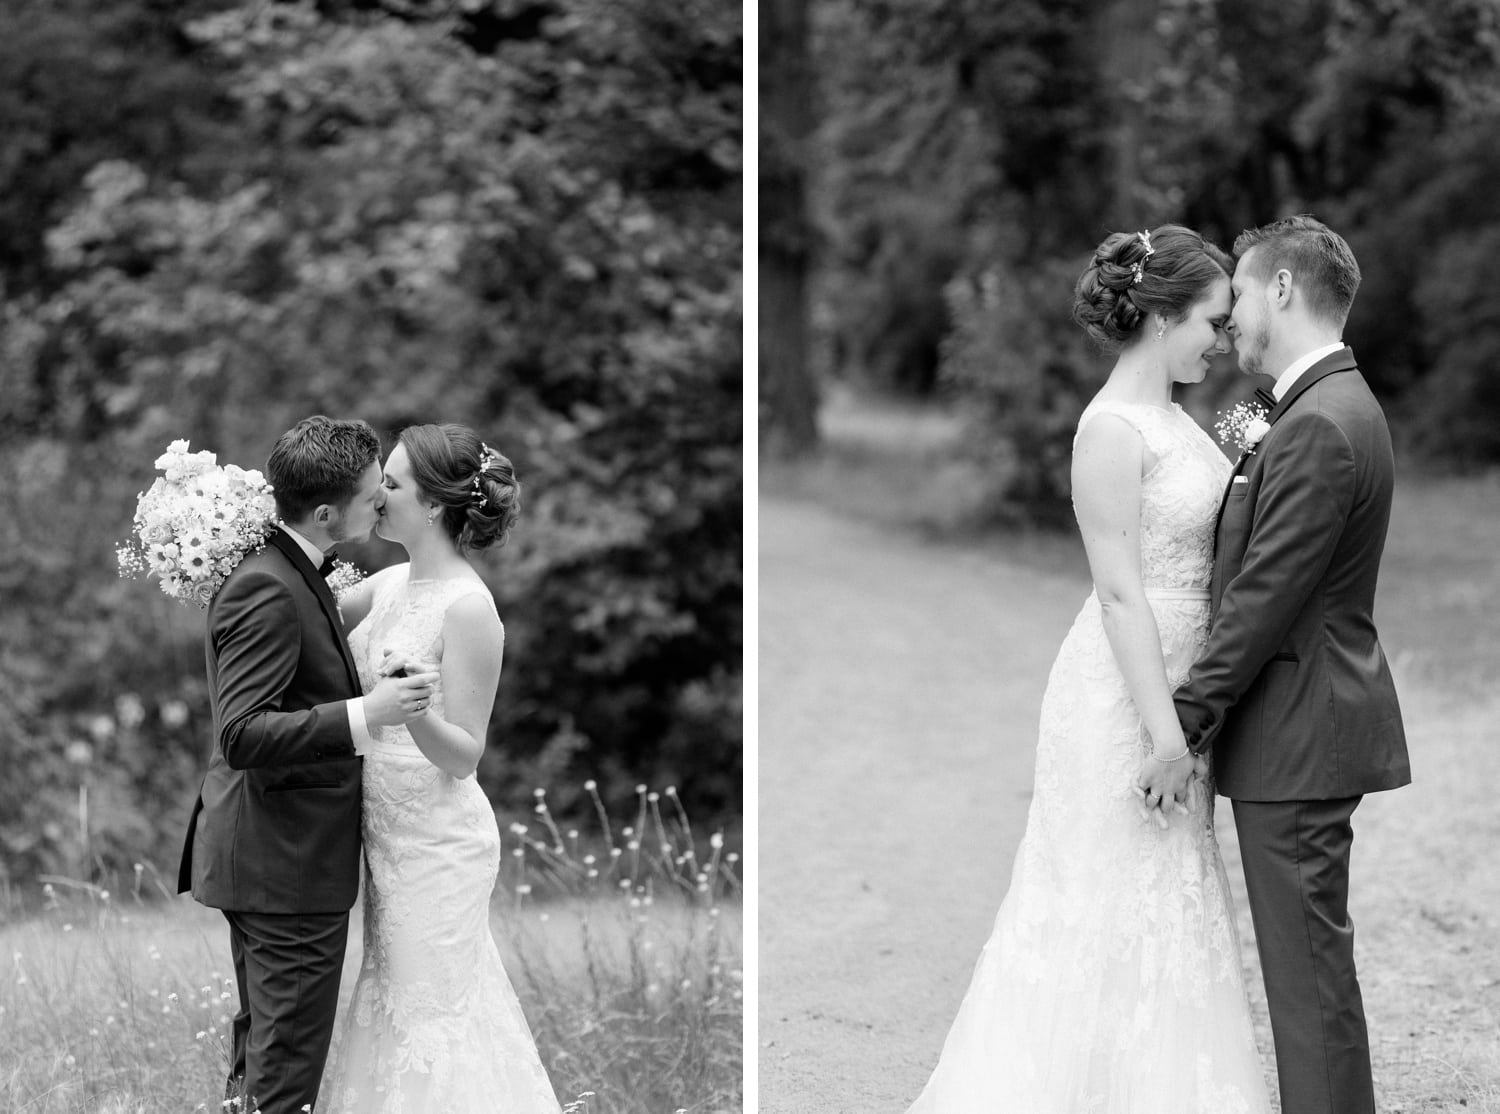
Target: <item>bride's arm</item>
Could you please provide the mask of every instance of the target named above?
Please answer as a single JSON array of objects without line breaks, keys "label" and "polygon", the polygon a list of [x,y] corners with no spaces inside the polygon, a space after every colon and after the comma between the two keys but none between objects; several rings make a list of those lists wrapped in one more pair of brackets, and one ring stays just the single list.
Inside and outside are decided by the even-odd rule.
[{"label": "bride's arm", "polygon": [[504,638],[503,628],[490,600],[478,592],[455,601],[446,611],[442,633],[443,644],[441,670],[446,720],[431,712],[407,724],[416,745],[433,764],[457,779],[472,775],[483,752],[501,670]]},{"label": "bride's arm", "polygon": [[[1101,610],[1104,632],[1131,697],[1151,738],[1153,755],[1169,760],[1185,753],[1186,746],[1168,682],[1158,627],[1145,594],[1141,576],[1139,531],[1141,480],[1146,467],[1146,449],[1138,432],[1122,419],[1108,413],[1095,416],[1079,433],[1072,465],[1073,500]],[[1155,786],[1170,799],[1184,794],[1192,767],[1189,761],[1149,764],[1167,766],[1169,782]]]}]

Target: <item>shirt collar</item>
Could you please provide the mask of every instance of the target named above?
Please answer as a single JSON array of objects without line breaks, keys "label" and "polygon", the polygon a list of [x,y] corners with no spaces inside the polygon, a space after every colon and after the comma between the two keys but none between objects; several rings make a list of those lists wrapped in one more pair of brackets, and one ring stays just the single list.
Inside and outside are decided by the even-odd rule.
[{"label": "shirt collar", "polygon": [[1344,342],[1341,340],[1306,354],[1295,361],[1279,376],[1273,388],[1273,393],[1278,402],[1284,398],[1294,384],[1307,370],[1326,357],[1340,351],[1345,347]]},{"label": "shirt collar", "polygon": [[280,529],[296,542],[301,550],[315,569],[320,567],[324,559],[324,553],[314,544],[298,532],[284,523],[280,523]]}]

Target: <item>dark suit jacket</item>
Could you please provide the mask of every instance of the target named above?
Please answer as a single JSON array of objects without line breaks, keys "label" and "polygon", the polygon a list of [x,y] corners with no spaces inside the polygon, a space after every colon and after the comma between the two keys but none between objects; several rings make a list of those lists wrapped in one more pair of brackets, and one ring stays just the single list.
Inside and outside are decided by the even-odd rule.
[{"label": "dark suit jacket", "polygon": [[226,910],[263,913],[328,913],[348,910],[356,899],[360,847],[361,763],[354,751],[345,701],[361,691],[331,591],[293,539],[277,530],[262,550],[248,554],[230,575],[208,609],[206,656],[215,738],[208,769],[188,827],[178,884],[205,905]]},{"label": "dark suit jacket", "polygon": [[1377,577],[1389,519],[1394,470],[1390,435],[1382,412],[1347,347],[1310,367],[1268,415],[1271,427],[1255,450],[1241,458],[1220,509],[1212,584],[1213,620],[1206,650],[1174,697],[1188,743],[1196,752],[1211,747],[1219,791],[1230,798],[1262,802],[1344,798],[1408,784],[1410,768],[1395,687],[1372,620]]}]

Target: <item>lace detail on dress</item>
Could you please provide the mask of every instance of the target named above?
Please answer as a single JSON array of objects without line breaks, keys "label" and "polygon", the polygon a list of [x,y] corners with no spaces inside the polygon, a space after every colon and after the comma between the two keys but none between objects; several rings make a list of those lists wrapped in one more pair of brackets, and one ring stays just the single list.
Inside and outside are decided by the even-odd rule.
[{"label": "lace detail on dress", "polygon": [[[317,1110],[366,1114],[413,1114],[424,1111],[458,1114],[557,1114],[559,1107],[489,928],[490,900],[500,861],[500,839],[492,807],[473,777],[455,779],[429,763],[405,727],[379,729],[363,763],[364,955],[348,1010],[338,1025]],[[405,565],[376,574],[371,612],[349,638],[366,692],[387,649],[440,664],[442,620],[448,607],[464,595],[489,592],[475,579],[408,582]],[[441,686],[433,697],[432,714],[443,715]]]},{"label": "lace detail on dress", "polygon": [[[467,595],[480,594],[493,603],[493,596],[481,580],[466,578],[409,581],[406,577],[410,566],[405,564],[382,570],[370,578],[373,594],[370,612],[348,637],[363,691],[369,692],[379,678],[376,673],[388,650],[426,663],[441,664],[442,655],[442,627],[448,607]],[[378,748],[420,754],[406,726],[372,728],[371,736]],[[431,712],[442,718],[446,706],[440,681],[432,698]]]},{"label": "lace detail on dress", "polygon": [[[1227,879],[1214,836],[1212,786],[1188,815],[1173,815],[1165,832],[1141,816],[1131,788],[1151,745],[1105,636],[1097,597],[1088,596],[1054,662],[1042,703],[1033,800],[1007,893],[937,1066],[912,1114],[991,1109],[1128,1114],[1264,1114],[1270,1107],[1253,1036]],[[1183,410],[1095,402],[1080,420],[1080,428],[1098,412],[1119,413],[1139,431],[1157,462],[1143,479],[1140,529],[1143,577],[1148,585],[1176,589],[1208,587],[1215,517],[1231,465]],[[1210,603],[1203,598],[1148,597],[1159,628],[1169,685],[1180,685],[1206,640]]]},{"label": "lace detail on dress", "polygon": [[1211,571],[1217,512],[1232,466],[1205,432],[1175,403],[1170,411],[1148,405],[1096,400],[1084,412],[1077,427],[1081,430],[1096,414],[1107,413],[1122,417],[1138,431],[1157,463],[1142,479],[1140,537],[1142,577],[1146,586],[1208,588]]}]

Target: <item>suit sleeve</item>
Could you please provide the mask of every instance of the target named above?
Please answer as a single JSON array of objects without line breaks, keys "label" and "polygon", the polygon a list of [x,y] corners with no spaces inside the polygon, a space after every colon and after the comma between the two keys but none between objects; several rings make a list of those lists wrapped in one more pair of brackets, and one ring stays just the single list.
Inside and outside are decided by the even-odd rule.
[{"label": "suit sleeve", "polygon": [[1199,753],[1211,745],[1221,729],[1227,712],[1242,698],[1280,646],[1328,568],[1353,506],[1356,480],[1354,453],[1345,433],[1326,415],[1314,412],[1283,417],[1285,425],[1266,457],[1241,570],[1225,585],[1204,652],[1173,699],[1190,748]]},{"label": "suit sleeve", "polygon": [[355,757],[345,700],[318,705],[308,709],[283,710],[285,695],[299,666],[299,613],[286,585],[272,574],[253,573],[230,580],[215,603],[213,636],[218,658],[219,745],[229,766],[234,769],[314,763]]}]

